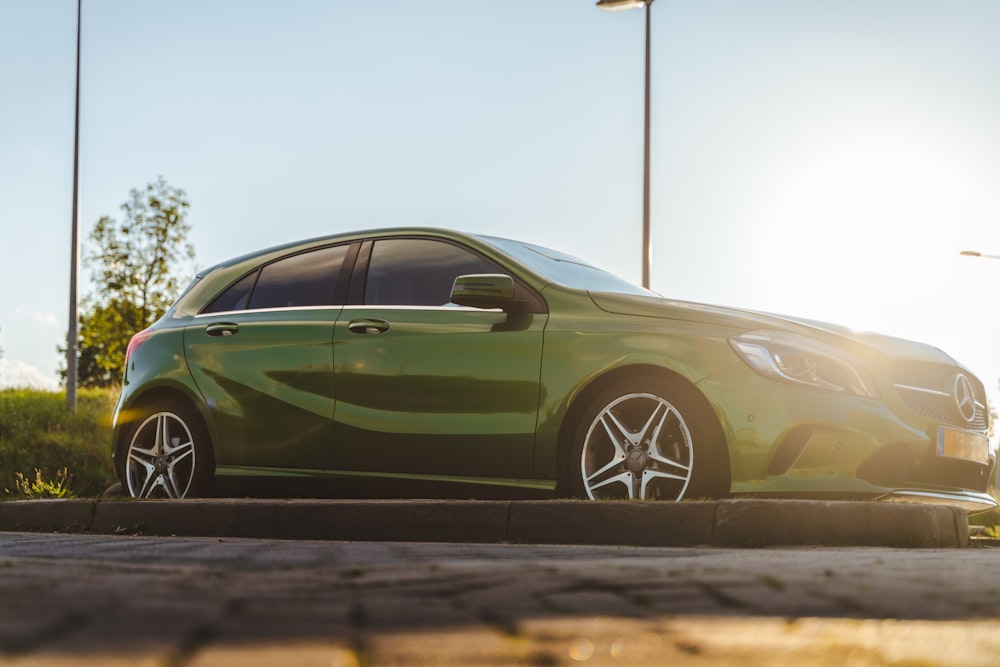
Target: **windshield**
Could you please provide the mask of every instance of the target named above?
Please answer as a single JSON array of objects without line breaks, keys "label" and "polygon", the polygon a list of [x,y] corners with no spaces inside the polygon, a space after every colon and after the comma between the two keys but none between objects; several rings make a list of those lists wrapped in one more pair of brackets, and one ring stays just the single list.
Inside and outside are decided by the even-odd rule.
[{"label": "windshield", "polygon": [[567,287],[590,291],[611,292],[650,296],[656,296],[653,292],[644,289],[608,272],[590,265],[583,261],[570,255],[542,247],[522,242],[480,235],[481,239],[493,245],[544,277],[554,282]]}]

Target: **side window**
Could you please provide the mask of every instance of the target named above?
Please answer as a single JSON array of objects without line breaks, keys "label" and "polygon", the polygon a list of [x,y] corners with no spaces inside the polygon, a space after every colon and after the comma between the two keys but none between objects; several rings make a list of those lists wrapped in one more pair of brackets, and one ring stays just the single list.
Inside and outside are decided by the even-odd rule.
[{"label": "side window", "polygon": [[249,309],[278,308],[332,305],[336,281],[349,247],[347,244],[308,252],[284,258],[262,267],[249,301]]},{"label": "side window", "polygon": [[498,269],[494,264],[468,250],[446,242],[424,239],[385,239],[375,241],[371,255],[365,288],[365,303],[371,305],[440,306],[449,304],[452,287],[456,276],[468,274],[497,273]]},{"label": "side window", "polygon": [[202,312],[207,313],[227,312],[246,309],[250,295],[260,270],[255,270],[229,287],[214,299]]}]

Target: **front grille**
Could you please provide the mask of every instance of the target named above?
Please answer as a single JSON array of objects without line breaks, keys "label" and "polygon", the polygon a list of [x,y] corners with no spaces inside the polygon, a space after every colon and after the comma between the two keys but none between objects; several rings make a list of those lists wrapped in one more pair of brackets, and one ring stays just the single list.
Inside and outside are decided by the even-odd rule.
[{"label": "front grille", "polygon": [[[932,419],[941,424],[969,430],[986,431],[989,423],[985,389],[979,379],[958,367],[932,363],[896,360],[892,362],[890,367],[891,379],[904,405],[911,411]],[[956,377],[961,374],[971,382],[974,404],[974,416],[969,421],[961,414],[955,393]]]}]

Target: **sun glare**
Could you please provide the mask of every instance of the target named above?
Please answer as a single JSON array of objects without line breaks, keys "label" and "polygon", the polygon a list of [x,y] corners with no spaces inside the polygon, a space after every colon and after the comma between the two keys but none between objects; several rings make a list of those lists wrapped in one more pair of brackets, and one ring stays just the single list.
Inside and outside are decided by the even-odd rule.
[{"label": "sun glare", "polygon": [[967,163],[945,146],[924,135],[885,128],[881,132],[853,133],[831,138],[807,151],[796,150],[796,164],[785,166],[784,184],[764,215],[762,240],[767,246],[765,255],[773,259],[760,267],[766,288],[802,312],[863,328],[880,327],[892,333],[905,333],[926,306],[942,299],[955,303],[955,264],[964,239],[973,237],[974,230],[988,214],[987,189]]}]

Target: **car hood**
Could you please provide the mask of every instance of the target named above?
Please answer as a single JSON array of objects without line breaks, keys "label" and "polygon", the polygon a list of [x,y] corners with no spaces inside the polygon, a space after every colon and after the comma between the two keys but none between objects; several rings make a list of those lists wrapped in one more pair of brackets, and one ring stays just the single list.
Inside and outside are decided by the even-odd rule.
[{"label": "car hood", "polygon": [[815,337],[831,343],[856,349],[860,347],[891,357],[901,358],[953,365],[958,365],[955,360],[938,348],[923,343],[870,332],[859,332],[844,326],[810,319],[656,297],[638,296],[610,293],[591,292],[590,296],[596,306],[607,313],[693,322],[732,328],[734,332],[758,329],[782,330]]}]

